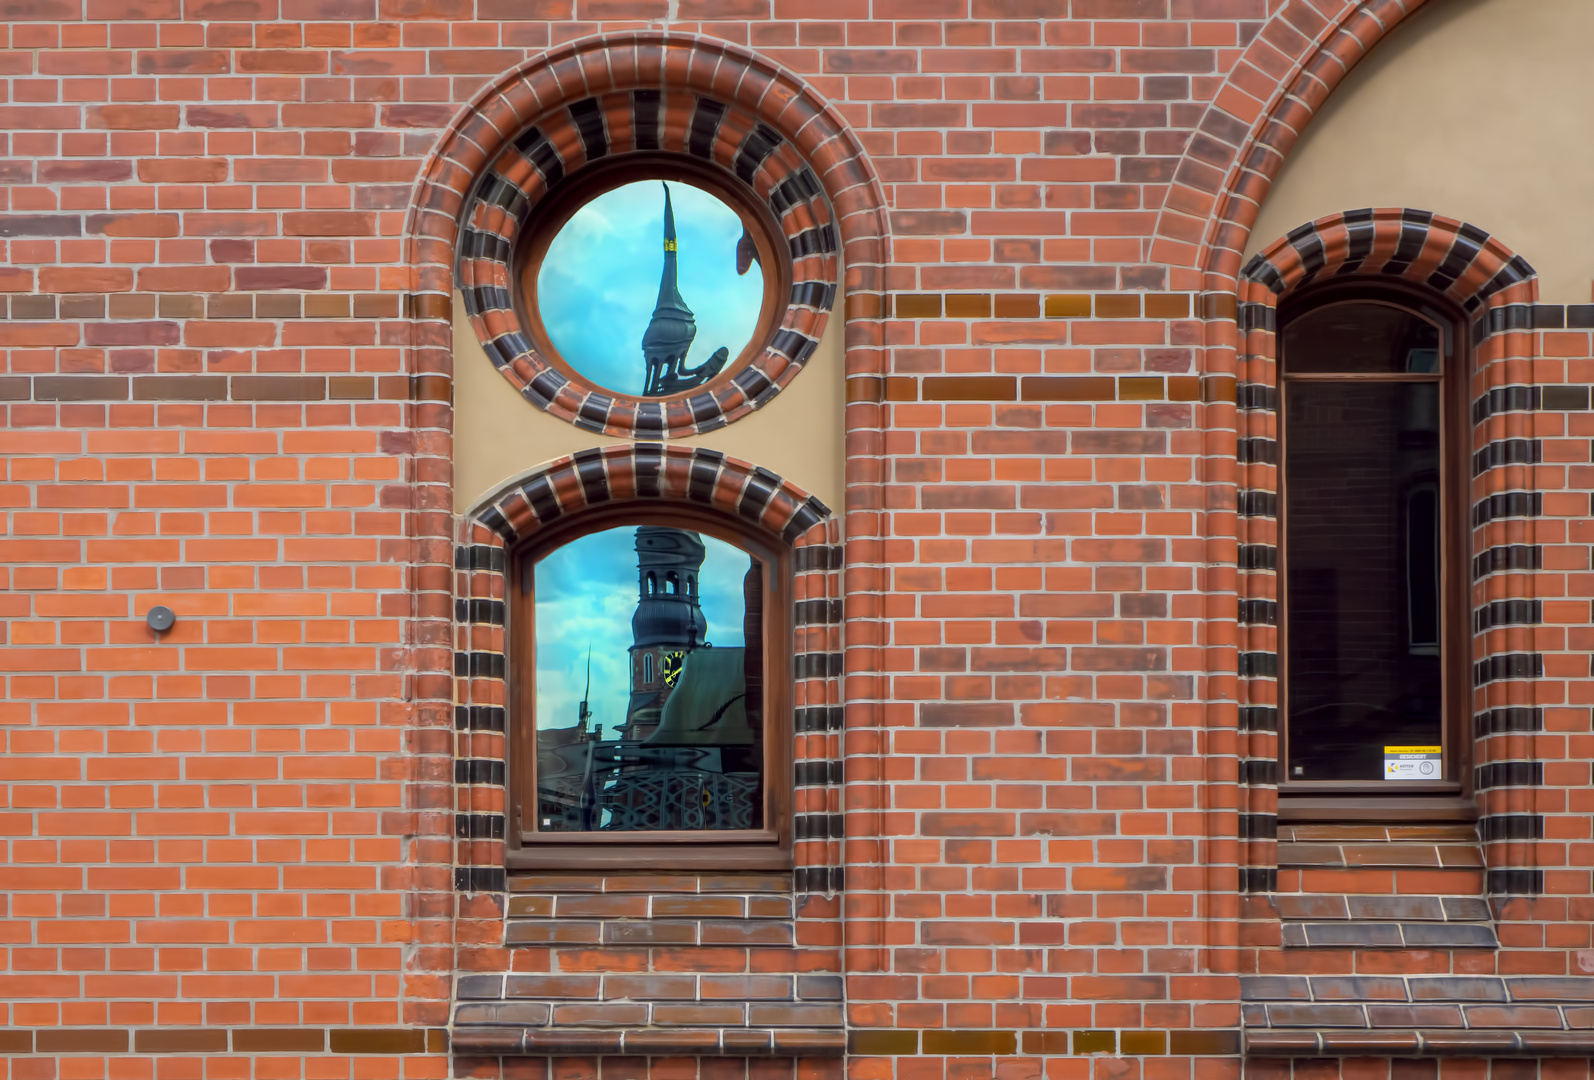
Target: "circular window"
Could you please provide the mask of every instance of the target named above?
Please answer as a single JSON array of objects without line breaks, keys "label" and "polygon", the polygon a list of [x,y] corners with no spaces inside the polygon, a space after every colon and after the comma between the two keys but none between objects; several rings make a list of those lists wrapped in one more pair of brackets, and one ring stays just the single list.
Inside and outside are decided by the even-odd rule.
[{"label": "circular window", "polygon": [[555,197],[529,233],[529,246],[522,261],[521,290],[531,335],[540,352],[570,377],[616,395],[647,399],[682,397],[739,373],[768,343],[780,313],[781,284],[790,278],[783,252],[769,242],[770,225],[749,199],[712,176],[666,166],[649,169],[630,165],[608,177],[593,178],[563,198]]},{"label": "circular window", "polygon": [[839,289],[840,238],[836,218],[818,176],[796,145],[743,108],[698,94],[640,90],[571,102],[546,111],[504,147],[477,181],[461,216],[455,273],[467,315],[488,359],[527,401],[586,430],[631,438],[676,438],[714,430],[756,411],[798,375],[816,350]]}]

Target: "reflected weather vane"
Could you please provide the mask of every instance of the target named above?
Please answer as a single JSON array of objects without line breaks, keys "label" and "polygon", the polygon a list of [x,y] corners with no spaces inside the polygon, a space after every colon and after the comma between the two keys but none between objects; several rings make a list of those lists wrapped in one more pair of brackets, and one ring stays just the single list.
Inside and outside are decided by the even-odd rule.
[{"label": "reflected weather vane", "polygon": [[[665,199],[663,235],[664,263],[655,310],[642,339],[642,348],[646,369],[645,397],[665,396],[700,387],[718,375],[729,360],[728,348],[722,346],[696,368],[685,367],[685,360],[698,331],[694,315],[679,293],[677,276],[678,241],[669,187],[661,181]],[[738,244],[738,269],[742,273],[742,249],[744,244],[751,250],[750,238],[744,233],[743,242]]]}]

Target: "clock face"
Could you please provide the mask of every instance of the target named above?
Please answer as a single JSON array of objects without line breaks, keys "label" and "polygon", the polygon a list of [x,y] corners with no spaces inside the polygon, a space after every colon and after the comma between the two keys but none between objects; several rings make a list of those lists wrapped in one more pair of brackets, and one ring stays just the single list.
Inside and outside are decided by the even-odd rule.
[{"label": "clock face", "polygon": [[684,664],[685,652],[680,650],[674,650],[664,654],[662,658],[662,677],[665,684],[672,687],[676,684]]}]

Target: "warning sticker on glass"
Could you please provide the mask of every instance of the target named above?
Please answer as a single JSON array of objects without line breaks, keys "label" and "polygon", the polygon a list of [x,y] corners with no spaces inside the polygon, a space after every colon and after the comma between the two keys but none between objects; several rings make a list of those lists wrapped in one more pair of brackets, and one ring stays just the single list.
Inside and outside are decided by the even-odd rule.
[{"label": "warning sticker on glass", "polygon": [[1441,754],[1443,750],[1438,746],[1384,746],[1384,776],[1386,780],[1434,780],[1442,778]]}]

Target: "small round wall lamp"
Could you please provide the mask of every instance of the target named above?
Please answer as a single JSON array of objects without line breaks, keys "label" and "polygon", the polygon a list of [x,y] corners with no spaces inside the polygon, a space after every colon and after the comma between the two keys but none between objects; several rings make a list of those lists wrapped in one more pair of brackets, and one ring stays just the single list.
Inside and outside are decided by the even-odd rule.
[{"label": "small round wall lamp", "polygon": [[158,605],[149,610],[146,616],[147,625],[155,632],[160,633],[167,631],[175,624],[176,618],[175,614],[169,607]]}]

